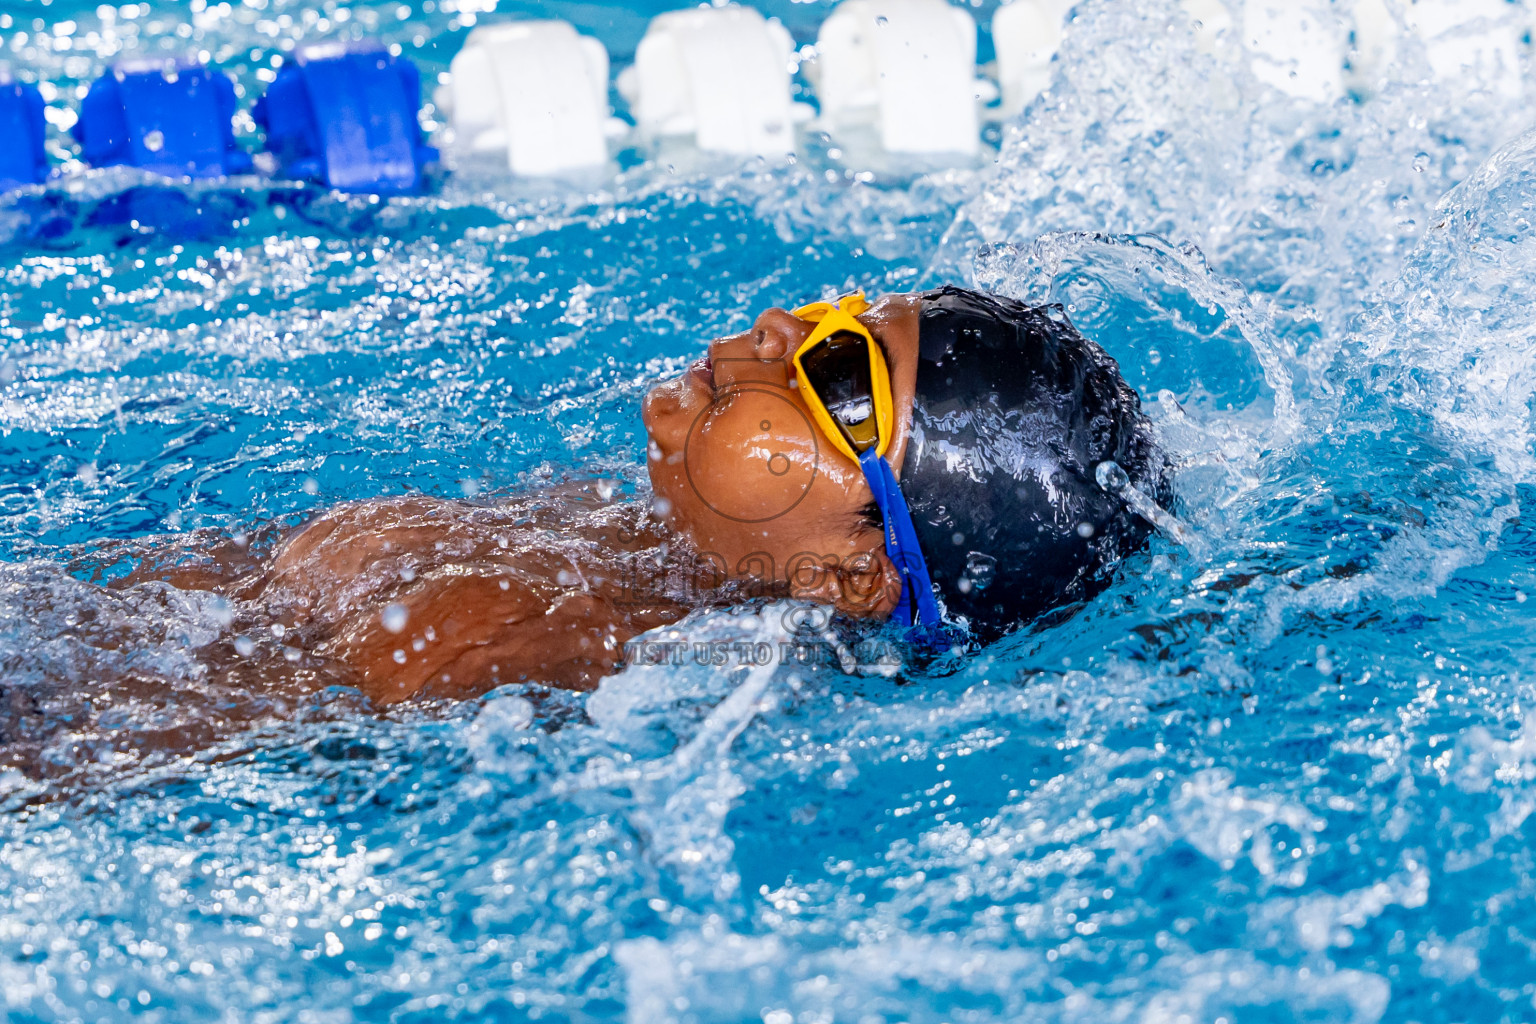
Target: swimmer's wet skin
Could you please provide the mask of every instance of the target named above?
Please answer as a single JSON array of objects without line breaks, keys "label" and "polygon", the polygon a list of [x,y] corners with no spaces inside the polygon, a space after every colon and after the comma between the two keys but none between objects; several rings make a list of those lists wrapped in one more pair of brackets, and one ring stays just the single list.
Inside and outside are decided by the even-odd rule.
[{"label": "swimmer's wet skin", "polygon": [[[948,286],[924,293],[762,313],[746,333],[718,340],[680,377],[654,386],[644,401],[653,504],[605,500],[590,486],[483,506],[418,496],[353,504],[330,510],[283,541],[264,570],[223,585],[209,569],[144,572],[183,586],[224,589],[253,621],[276,622],[313,654],[336,664],[374,701],[473,696],[502,683],[525,680],[588,689],[622,662],[624,643],[704,605],[777,594],[824,603],[851,617],[933,625],[939,609],[984,641],[1099,590],[1117,559],[1144,543],[1150,527],[1094,481],[1096,466],[1113,461],[1144,494],[1163,495],[1167,472],[1137,398],[1110,357],[1074,329],[1061,312]],[[891,525],[910,510],[910,528]]]}]

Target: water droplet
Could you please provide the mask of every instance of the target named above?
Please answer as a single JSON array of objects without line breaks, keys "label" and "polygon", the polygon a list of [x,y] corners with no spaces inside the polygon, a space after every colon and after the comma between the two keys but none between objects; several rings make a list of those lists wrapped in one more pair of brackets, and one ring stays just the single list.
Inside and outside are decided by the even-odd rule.
[{"label": "water droplet", "polygon": [[244,636],[235,638],[234,645],[237,654],[242,657],[248,657],[253,653],[255,645],[252,640]]},{"label": "water droplet", "polygon": [[1095,528],[1093,524],[1086,522],[1082,522],[1076,527],[1076,531],[1079,536],[1084,539],[1091,538],[1095,532]]},{"label": "water droplet", "polygon": [[146,150],[153,153],[157,153],[163,150],[165,141],[163,132],[159,130],[154,130],[147,133],[143,138],[143,144]]},{"label": "water droplet", "polygon": [[1098,464],[1095,469],[1095,478],[1100,487],[1110,492],[1117,493],[1124,488],[1130,486],[1130,481],[1128,475],[1120,465],[1112,460],[1107,460]]},{"label": "water droplet", "polygon": [[406,606],[397,602],[386,605],[381,614],[381,620],[385,629],[392,633],[398,634],[404,630],[408,622],[409,612]]},{"label": "water droplet", "polygon": [[312,496],[317,494],[319,490],[319,482],[313,477],[306,477],[302,485],[302,490],[308,495]]},{"label": "water droplet", "polygon": [[402,649],[396,649],[393,653],[393,660],[398,664],[405,664],[407,657],[405,651]]}]

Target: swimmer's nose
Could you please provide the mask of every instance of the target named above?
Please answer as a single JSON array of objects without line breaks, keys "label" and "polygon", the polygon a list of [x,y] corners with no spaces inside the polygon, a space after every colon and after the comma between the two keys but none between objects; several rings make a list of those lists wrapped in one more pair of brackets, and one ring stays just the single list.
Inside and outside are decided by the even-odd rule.
[{"label": "swimmer's nose", "polygon": [[[745,376],[760,377],[764,368],[760,364],[782,364],[783,369],[774,368],[775,375],[785,371],[793,354],[815,326],[784,310],[775,308],[760,314],[751,329],[739,335],[716,340],[709,345],[709,354],[717,380],[728,380]],[[753,372],[746,364],[759,364],[759,369]]]},{"label": "swimmer's nose", "polygon": [[795,316],[784,309],[772,308],[760,314],[753,326],[755,353],[757,357],[766,360],[788,360],[813,329],[814,325]]}]

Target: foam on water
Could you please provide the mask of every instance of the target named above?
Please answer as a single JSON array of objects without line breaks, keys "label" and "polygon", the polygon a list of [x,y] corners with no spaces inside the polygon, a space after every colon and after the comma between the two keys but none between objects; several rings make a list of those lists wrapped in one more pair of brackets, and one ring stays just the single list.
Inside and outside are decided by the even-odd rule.
[{"label": "foam on water", "polygon": [[[1412,48],[1370,99],[1321,107],[1283,98],[1165,2],[1079,6],[1051,90],[1007,131],[996,166],[877,185],[817,166],[669,170],[641,162],[593,188],[527,194],[474,172],[447,180],[439,196],[375,204],[293,187],[171,189],[117,172],[6,208],[0,338],[0,726],[10,770],[0,783],[0,998],[14,1019],[916,1021],[1522,1021],[1536,1012],[1535,691],[1532,399],[1536,384],[1536,140],[1523,105],[1464,82],[1427,86]],[[238,627],[232,609],[196,591],[100,585],[191,529],[190,556],[235,533],[259,550],[280,526],[336,501],[410,489],[480,495],[600,472],[643,494],[637,402],[646,385],[761,308],[854,285],[896,290],[955,276],[1035,301],[1055,301],[1119,360],[1180,467],[1175,511],[1201,543],[1156,539],[1091,606],[958,660],[861,672],[788,658],[805,610],[783,605],[695,616],[654,640],[685,640],[674,663],[631,666],[588,696],[513,686],[478,702],[375,714],[341,688],[294,696],[211,685],[200,652]],[[342,30],[340,9],[276,2],[200,10],[190,36],[252,77],[272,46]],[[67,47],[12,46],[12,58],[80,79],[119,51],[182,46],[174,11],[152,10],[90,44],[95,9],[53,3],[82,26]],[[466,4],[346,7],[438,70]],[[135,202],[188,196],[173,229],[134,218]],[[175,741],[217,719],[191,757]],[[615,13],[616,36],[638,33],[630,10]],[[709,665],[720,644],[755,656]]]}]

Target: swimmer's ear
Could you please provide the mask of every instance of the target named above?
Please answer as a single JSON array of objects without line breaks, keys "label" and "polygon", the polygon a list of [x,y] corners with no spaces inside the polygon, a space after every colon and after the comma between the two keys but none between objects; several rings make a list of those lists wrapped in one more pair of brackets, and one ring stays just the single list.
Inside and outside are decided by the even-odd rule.
[{"label": "swimmer's ear", "polygon": [[880,599],[874,613],[883,618],[889,617],[899,603],[902,595],[903,582],[901,574],[893,561],[886,555],[883,546],[874,553],[880,567],[878,582],[878,592]]},{"label": "swimmer's ear", "polygon": [[880,546],[845,560],[830,577],[827,583],[836,587],[836,593],[820,599],[837,606],[843,613],[862,618],[883,618],[888,616],[900,601],[902,583],[900,573]]}]

